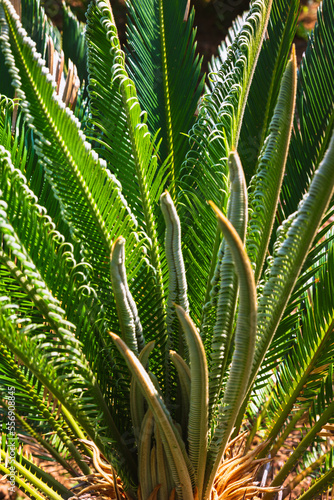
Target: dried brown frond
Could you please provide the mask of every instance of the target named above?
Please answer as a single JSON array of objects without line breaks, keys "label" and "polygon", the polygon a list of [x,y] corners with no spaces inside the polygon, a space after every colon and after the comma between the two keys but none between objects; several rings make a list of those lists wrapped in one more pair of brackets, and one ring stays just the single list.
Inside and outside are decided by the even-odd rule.
[{"label": "dried brown frond", "polygon": [[[228,444],[224,460],[219,467],[214,483],[213,491],[211,493],[211,500],[258,500],[263,492],[278,492],[281,488],[262,487],[257,479],[259,468],[271,460],[266,458],[262,459],[256,458],[266,446],[267,442],[261,443],[248,452],[243,451],[245,441],[246,433],[242,433],[236,438]],[[79,498],[83,498],[83,495],[90,494],[92,499],[109,500],[125,500],[129,498],[122,486],[121,480],[116,476],[116,472],[112,467],[101,455],[100,451],[94,443],[86,440],[82,440],[83,443],[90,447],[93,453],[93,465],[96,472],[93,474],[79,478],[90,484],[82,489],[78,495]],[[158,483],[149,496],[149,498],[142,498],[140,485],[137,494],[139,500],[157,500],[161,485]],[[175,488],[171,493],[169,500],[175,500]],[[195,490],[193,500],[199,500],[197,490]]]},{"label": "dried brown frond", "polygon": [[211,500],[236,500],[257,499],[262,492],[279,491],[280,488],[261,487],[256,479],[259,468],[270,460],[268,459],[255,459],[268,443],[261,443],[247,453],[243,453],[242,448],[246,433],[242,433],[229,443],[225,457],[218,469],[217,475],[214,482],[214,487],[211,496]]},{"label": "dried brown frond", "polygon": [[91,498],[95,500],[126,500],[128,498],[123,489],[121,481],[118,477],[113,467],[102,457],[100,452],[95,443],[82,439],[81,441],[91,449],[93,453],[93,464],[95,471],[94,473],[87,476],[83,476],[79,478],[74,478],[77,480],[79,479],[84,481],[89,486],[85,486],[77,495],[79,499],[88,493],[92,494]]}]

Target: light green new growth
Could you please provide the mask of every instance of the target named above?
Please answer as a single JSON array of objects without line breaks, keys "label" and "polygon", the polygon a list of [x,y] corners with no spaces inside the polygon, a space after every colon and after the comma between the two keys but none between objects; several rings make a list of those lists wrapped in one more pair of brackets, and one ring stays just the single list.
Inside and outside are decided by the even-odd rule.
[{"label": "light green new growth", "polygon": [[137,354],[142,350],[145,344],[142,328],[138,314],[137,308],[128,286],[125,265],[125,238],[119,237],[113,244],[110,262],[111,274],[111,278],[118,314],[119,320],[121,327],[123,339],[133,352]]},{"label": "light green new growth", "polygon": [[207,497],[211,490],[217,469],[222,459],[228,440],[233,429],[238,412],[243,400],[251,371],[255,346],[257,318],[257,303],[254,277],[250,262],[240,238],[238,234],[231,224],[215,205],[213,202],[209,202],[217,216],[219,226],[223,233],[232,254],[238,278],[240,294],[239,307],[235,335],[235,349],[222,403],[219,409],[218,424],[213,435],[208,454],[208,460],[206,470],[205,490]]},{"label": "light green new growth", "polygon": [[201,498],[204,485],[204,476],[207,451],[208,433],[208,371],[205,350],[199,334],[194,324],[184,309],[180,305],[175,305],[177,314],[185,335],[188,346],[189,354],[191,383],[190,384],[190,402],[188,432],[189,452],[189,456],[194,468],[199,498]]}]

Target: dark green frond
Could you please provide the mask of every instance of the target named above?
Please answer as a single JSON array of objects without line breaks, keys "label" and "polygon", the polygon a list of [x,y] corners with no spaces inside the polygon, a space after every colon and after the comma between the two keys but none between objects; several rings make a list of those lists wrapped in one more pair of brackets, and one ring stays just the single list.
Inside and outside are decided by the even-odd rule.
[{"label": "dark green frond", "polygon": [[281,79],[289,57],[291,45],[295,33],[299,7],[299,0],[277,0],[273,3],[268,25],[266,37],[263,44],[248,97],[241,132],[238,151],[244,166],[247,183],[255,172],[258,158],[267,136],[279,92]]},{"label": "dark green frond", "polygon": [[61,38],[59,30],[54,25],[46,15],[40,0],[20,0],[21,8],[20,17],[22,25],[27,31],[36,44],[37,51],[45,58],[46,54],[48,37],[52,38],[56,51],[60,52],[61,48]]},{"label": "dark green frond", "polygon": [[[38,58],[33,42],[28,38],[23,39],[23,33],[10,5],[4,4],[3,21],[6,19],[3,31],[3,42],[6,46],[5,51],[20,94],[24,100],[29,99],[29,105],[25,101],[24,108],[27,116],[39,138],[35,146],[54,196],[58,199],[63,220],[68,224],[73,237],[83,245],[85,253],[95,271],[94,278],[105,291],[104,300],[111,305],[111,314],[113,309],[109,289],[104,277],[109,275],[108,262],[113,239],[121,234],[126,237],[129,250],[127,263],[130,276],[137,273],[144,260],[142,247],[135,232],[137,223],[121,192],[121,187],[118,181],[106,167],[105,163],[91,148],[79,127],[79,122],[54,92],[55,84],[44,65],[44,61]],[[12,54],[18,68],[13,66]]]},{"label": "dark green frond", "polygon": [[[321,390],[314,399],[310,415],[311,416],[310,423],[306,433],[291,454],[272,482],[271,486],[281,485],[285,479],[291,472],[302,457],[308,447],[314,443],[323,428],[331,419],[334,411],[333,392],[332,383],[333,385],[332,369],[329,376],[325,379]],[[264,498],[269,498],[266,494]],[[311,418],[313,414],[315,418]]]},{"label": "dark green frond", "polygon": [[[19,442],[14,446],[17,448],[15,456],[9,465],[7,459],[9,451],[5,444],[7,439],[1,439],[1,444],[0,471],[6,476],[14,479],[14,492],[15,490],[15,484],[28,495],[28,498],[39,500],[55,500],[70,499],[74,494],[53,477],[35,465],[24,457],[22,447],[19,448]],[[11,472],[15,470],[14,474]],[[6,437],[4,434],[2,437]]]},{"label": "dark green frond", "polygon": [[[86,264],[76,262],[72,252],[73,248],[55,228],[54,224],[43,208],[36,203],[36,199],[25,183],[25,179],[19,171],[14,169],[9,158],[9,154],[0,147],[1,164],[0,168],[1,176],[0,182],[1,198],[7,205],[7,213],[15,230],[31,260],[39,271],[49,290],[58,298],[66,312],[68,320],[77,325],[77,335],[83,344],[86,356],[93,362],[102,350],[104,358],[104,370],[97,374],[101,386],[105,389],[110,376],[112,363],[105,349],[106,328],[103,311],[97,299],[95,290],[89,284],[90,267]],[[53,272],[57,268],[57,275]]]},{"label": "dark green frond", "polygon": [[[333,161],[334,147],[334,137],[331,144],[312,181],[308,194],[304,199],[297,212],[289,219],[285,223],[288,229],[282,228],[282,236],[277,239],[275,251],[262,294],[259,299],[258,324],[258,342],[253,369],[253,381],[278,325],[303,265],[320,224],[324,213],[332,197],[334,183],[332,177],[334,177]],[[299,267],[295,267],[297,262]]]},{"label": "dark green frond", "polygon": [[[166,164],[159,167],[158,160],[159,144],[156,143],[156,137],[151,137],[146,122],[146,114],[141,110],[134,84],[128,77],[124,63],[124,55],[120,47],[111,11],[107,2],[92,2],[88,11],[86,37],[88,52],[90,111],[91,111],[90,128],[91,139],[96,150],[107,162],[108,169],[114,174],[124,187],[123,193],[137,219],[141,231],[145,231],[147,236],[146,245],[148,266],[137,270],[137,280],[132,282],[131,292],[136,301],[140,317],[144,318],[143,324],[146,340],[151,340],[153,335],[160,347],[160,353],[156,352],[153,357],[157,362],[159,378],[162,383],[161,367],[167,363],[168,353],[166,349],[167,335],[165,321],[166,308],[165,297],[167,271],[164,265],[164,250],[158,233],[157,216],[158,201],[164,186],[166,170]],[[131,244],[126,240],[126,257],[132,252]],[[131,281],[131,268],[126,264],[129,284]],[[141,294],[144,282],[146,294]]]},{"label": "dark green frond", "polygon": [[218,57],[213,56],[208,66],[209,70],[206,86],[206,92],[208,93],[214,90],[217,79],[218,72],[223,64],[224,64],[228,57],[228,51],[230,46],[234,41],[238,35],[244,25],[248,15],[248,11],[245,11],[242,16],[239,16],[233,21],[232,26],[228,31],[228,33],[224,41],[219,45],[218,50]]},{"label": "dark green frond", "polygon": [[[83,473],[88,474],[90,470],[77,448],[75,442],[76,438],[66,422],[61,412],[61,405],[51,397],[46,398],[45,390],[37,378],[23,365],[19,365],[17,360],[1,343],[0,350],[2,358],[0,362],[1,371],[0,374],[0,389],[1,399],[5,401],[8,391],[8,386],[13,387],[15,391],[15,407],[17,426],[24,432],[28,431],[31,436],[38,440],[43,447],[67,470],[75,475],[77,474],[68,460],[74,458]],[[58,442],[54,443],[54,435],[50,432],[51,428],[59,438]],[[43,427],[42,423],[46,429],[45,436],[46,437],[42,438]]]},{"label": "dark green frond", "polygon": [[203,86],[203,80],[200,73],[201,62],[196,52],[195,36],[197,31],[193,29],[194,15],[194,9],[189,13],[189,0],[150,0],[144,3],[139,0],[131,0],[127,2],[128,14],[126,60],[129,73],[136,85],[139,100],[143,109],[148,112],[148,128],[154,136],[159,130],[162,141],[160,151],[162,162],[169,158],[169,166],[171,174],[168,182],[174,183],[186,154],[188,141],[185,135],[195,122],[195,113]]},{"label": "dark green frond", "polygon": [[282,198],[283,202],[282,209],[286,217],[295,210],[300,200],[301,193],[305,192],[316,169],[322,160],[329,144],[333,129],[334,111],[334,106],[332,97],[334,92],[334,54],[332,49],[334,41],[334,34],[332,28],[334,21],[334,10],[333,1],[325,0],[320,5],[318,11],[318,20],[299,68],[296,106],[297,114],[291,141],[290,151],[287,161],[287,175],[283,184]]},{"label": "dark green frond", "polygon": [[[334,488],[333,487],[334,470],[333,453],[332,449],[330,454],[324,456],[324,464],[321,468],[316,478],[308,489],[299,496],[297,500],[311,500],[317,497],[321,494]],[[315,463],[315,467],[319,467],[319,460]],[[311,469],[310,465],[307,471]]]},{"label": "dark green frond", "polygon": [[334,328],[334,306],[329,298],[333,296],[334,272],[334,255],[332,246],[325,263],[314,279],[322,285],[318,287],[310,287],[304,295],[304,310],[300,316],[292,339],[293,349],[285,355],[275,374],[277,382],[277,387],[274,391],[272,400],[268,410],[270,424],[268,428],[268,438],[277,437],[290,411],[295,410],[306,401],[312,401],[314,395],[322,392],[321,387],[322,381],[326,378],[331,367],[334,354],[332,342],[332,336]]},{"label": "dark green frond", "polygon": [[295,108],[297,68],[297,63],[295,51],[293,51],[292,57],[288,63],[281,81],[280,91],[269,128],[269,132],[258,160],[257,172],[252,179],[250,190],[250,205],[251,211],[247,239],[247,247],[249,256],[254,267],[256,283],[260,279],[263,266],[265,262],[276,214],[280,191],[284,176],[286,160],[288,154]]},{"label": "dark green frond", "polygon": [[212,199],[226,214],[227,193],[228,185],[226,180],[228,173],[226,161],[230,151],[238,148],[240,130],[249,89],[269,17],[271,2],[266,0],[258,0],[253,3],[244,25],[229,48],[228,56],[216,75],[214,90],[203,97],[199,106],[199,116],[190,133],[190,149],[181,170],[178,184],[179,194],[178,202],[182,207],[179,214],[184,222],[183,244],[186,267],[192,270],[188,278],[190,304],[193,312],[193,320],[198,323],[202,315],[202,305],[210,290],[210,268],[215,267],[220,242],[213,215],[207,208],[206,201]]},{"label": "dark green frond", "polygon": [[63,2],[63,27],[62,48],[64,52],[66,65],[69,58],[76,66],[81,83],[88,83],[87,60],[87,55],[85,43],[84,32],[85,27],[84,24],[79,22],[69,6],[66,6],[65,2]]}]

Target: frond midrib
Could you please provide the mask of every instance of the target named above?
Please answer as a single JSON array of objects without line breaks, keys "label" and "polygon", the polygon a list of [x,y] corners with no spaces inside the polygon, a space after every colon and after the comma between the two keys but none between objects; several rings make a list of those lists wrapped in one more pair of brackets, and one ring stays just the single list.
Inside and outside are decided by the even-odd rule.
[{"label": "frond midrib", "polygon": [[170,98],[170,86],[168,74],[168,64],[166,46],[166,38],[164,17],[163,0],[159,0],[159,16],[161,39],[162,63],[164,97],[165,109],[166,125],[168,149],[169,155],[169,166],[171,174],[170,184],[171,186],[171,195],[174,202],[176,204],[175,182],[176,178],[175,177],[174,148],[172,121]]}]

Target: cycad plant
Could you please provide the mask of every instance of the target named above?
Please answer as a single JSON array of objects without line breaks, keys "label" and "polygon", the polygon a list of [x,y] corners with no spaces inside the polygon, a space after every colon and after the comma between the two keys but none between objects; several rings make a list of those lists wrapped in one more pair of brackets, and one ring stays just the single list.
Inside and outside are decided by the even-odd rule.
[{"label": "cycad plant", "polygon": [[[299,7],[298,0],[252,0],[249,11],[236,20],[204,79],[196,51],[194,13],[187,0],[127,0],[128,17],[125,47],[121,48],[109,0],[91,0],[84,28],[65,5],[63,39],[44,14],[38,0],[21,0],[17,14],[8,0],[1,0],[0,205],[0,377],[3,420],[0,469],[14,489],[19,486],[32,499],[98,498],[152,500],[210,500],[285,497],[291,493],[305,500],[332,488],[334,475],[332,441],[334,403],[333,392],[334,262],[333,227],[334,143],[331,139],[334,113],[334,0],[324,0],[319,8],[318,20],[298,72],[293,42]],[[37,462],[37,458],[59,464],[74,486],[61,484]],[[25,443],[34,443],[35,454],[27,455]],[[305,493],[303,479],[311,478]]]}]

